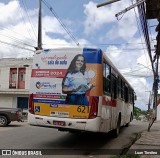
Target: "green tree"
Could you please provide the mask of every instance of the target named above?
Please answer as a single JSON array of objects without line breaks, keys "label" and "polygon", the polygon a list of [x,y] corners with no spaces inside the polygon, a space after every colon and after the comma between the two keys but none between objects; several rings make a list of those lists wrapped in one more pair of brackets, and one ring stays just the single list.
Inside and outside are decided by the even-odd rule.
[{"label": "green tree", "polygon": [[137,107],[134,107],[134,111],[133,112],[136,119],[140,118],[139,117],[142,113],[141,109]]}]

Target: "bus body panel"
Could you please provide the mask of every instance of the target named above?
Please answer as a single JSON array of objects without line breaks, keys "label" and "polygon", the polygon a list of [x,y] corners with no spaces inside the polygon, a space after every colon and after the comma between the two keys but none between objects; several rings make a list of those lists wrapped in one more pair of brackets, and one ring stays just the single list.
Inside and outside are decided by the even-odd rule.
[{"label": "bus body panel", "polygon": [[[100,117],[96,117],[95,119],[80,119],[60,118],[49,117],[47,116],[34,115],[30,113],[28,115],[28,123],[31,125],[47,127],[57,128],[62,129],[60,128],[65,129],[65,128],[69,131],[70,130],[74,130],[74,129],[82,131],[86,131],[99,132],[99,126],[101,119]],[[57,126],[52,123],[56,121],[63,122],[65,123],[65,126],[63,125],[59,125]]]},{"label": "bus body panel", "polygon": [[[36,115],[40,115],[54,117],[77,118],[83,118],[85,119],[89,117],[90,109],[90,104],[94,101],[98,105],[98,98],[102,93],[102,82],[100,82],[102,79],[102,68],[101,64],[102,60],[102,53],[100,50],[90,49],[56,49],[54,50],[50,50],[38,51],[35,55],[33,61],[33,67],[31,77],[30,94],[33,94],[33,98],[34,112]],[[67,73],[67,69],[72,61],[73,57],[81,53],[85,58],[86,66],[86,70],[90,83],[97,85],[93,89],[87,92],[87,98],[89,102],[89,106],[69,105],[65,103],[66,98],[66,94],[63,94],[62,89],[62,85],[63,79]],[[79,78],[73,78],[77,80]]]},{"label": "bus body panel", "polygon": [[[133,105],[126,100],[124,100],[123,96],[119,98],[117,94],[118,89],[116,89],[118,84],[118,77],[120,77],[123,82],[127,84],[130,89],[132,89],[128,82],[124,78],[118,71],[116,68],[100,49],[86,49],[88,48],[80,49],[81,48],[73,49],[65,48],[61,49],[37,51],[34,57],[31,77],[30,92],[31,97],[30,101],[28,119],[28,123],[32,125],[47,127],[51,127],[63,130],[75,130],[97,132],[101,132],[106,133],[112,130],[117,128],[117,123],[120,116],[121,122],[121,126],[125,125],[130,122],[131,115],[133,110]],[[85,58],[86,62],[86,71],[90,76],[90,83],[95,84],[94,88],[86,92],[87,98],[89,102],[87,106],[77,104],[66,104],[66,98],[67,94],[63,94],[62,87],[63,78],[66,77],[67,70],[75,55],[77,55],[82,53]],[[104,64],[103,66],[104,59],[110,67],[110,86],[110,93],[104,92]],[[114,88],[115,93],[112,93]]]}]

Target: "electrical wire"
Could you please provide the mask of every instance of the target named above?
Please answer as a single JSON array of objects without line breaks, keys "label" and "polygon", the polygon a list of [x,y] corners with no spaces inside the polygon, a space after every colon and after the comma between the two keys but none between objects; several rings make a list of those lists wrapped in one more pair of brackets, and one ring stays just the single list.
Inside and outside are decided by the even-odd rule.
[{"label": "electrical wire", "polygon": [[[142,42],[143,40],[142,39],[142,35],[140,29],[140,27],[137,15],[135,8],[134,9],[134,10],[136,21],[138,28],[138,30],[142,44],[143,49],[144,47],[144,43]],[[144,50],[145,59],[146,57],[146,61],[148,64],[147,57],[145,51]],[[133,4],[133,0],[131,0],[132,2],[132,6]],[[145,49],[146,49],[146,48],[145,47]]]},{"label": "electrical wire", "polygon": [[149,77],[153,77],[153,75],[144,75],[132,74],[125,74],[121,73],[125,76],[138,77],[146,78]]},{"label": "electrical wire", "polygon": [[31,45],[26,43],[23,41],[16,38],[15,37],[1,34],[0,35],[11,39],[16,42],[20,43],[29,47],[30,47],[34,48],[35,47]]},{"label": "electrical wire", "polygon": [[[148,28],[150,35],[151,39],[150,37],[151,40],[149,41],[153,41],[154,39],[153,40],[152,35],[150,27],[151,27],[149,21],[148,23],[149,27]],[[155,25],[154,24],[154,26],[155,26]],[[152,25],[152,27],[153,27],[153,26]]]},{"label": "electrical wire", "polygon": [[51,5],[44,0],[41,1],[46,5],[46,7],[50,8],[49,9],[53,14],[58,21],[62,27],[70,37],[76,44],[78,47],[80,45],[79,42],[78,43],[75,37],[74,37],[72,33],[68,30],[66,26],[58,16],[57,14]]},{"label": "electrical wire", "polygon": [[[18,8],[19,8],[19,11],[23,20],[24,26],[26,24],[25,16],[23,15],[23,12],[21,6],[20,6],[19,0],[17,0],[18,1]],[[27,29],[28,34],[31,38],[32,39],[32,35],[31,35],[31,32]],[[36,39],[38,39],[36,38]],[[36,36],[35,36],[36,37]]]},{"label": "electrical wire", "polygon": [[[141,42],[143,43],[92,43],[92,45],[113,45],[113,46],[117,45],[121,46],[122,45],[141,45],[146,43]],[[51,45],[49,44],[53,45],[53,43],[48,43],[46,44],[42,44],[45,45]],[[84,44],[82,43],[82,45],[86,45]],[[57,43],[56,45],[58,45]]]},{"label": "electrical wire", "polygon": [[[24,45],[31,47],[35,47],[21,40],[12,36],[8,35],[1,34],[1,36],[4,36],[13,40],[14,42],[23,44]],[[3,31],[7,30],[7,34],[8,32],[9,31],[14,32],[16,35],[17,38],[17,34],[18,35],[25,37],[24,35],[21,34],[12,30],[13,29],[9,29],[5,27],[6,28],[2,28],[0,25],[1,31],[5,30]],[[22,17],[24,23],[25,25],[25,20],[22,14],[22,12],[19,2],[17,3],[18,5],[19,11]],[[30,40],[27,41],[35,41],[33,40],[28,38],[27,36],[26,38]],[[30,34],[30,32],[28,31],[29,36]],[[5,43],[5,41],[1,41],[3,40],[0,41]],[[12,25],[9,27],[14,27]]]},{"label": "electrical wire", "polygon": [[[9,31],[16,34],[16,36],[19,35],[24,38],[24,37],[30,41],[32,41],[32,43],[37,41],[34,40],[29,38],[23,34],[23,35],[18,32],[15,31],[11,29],[12,27],[13,29],[13,26],[8,26],[11,27],[11,28],[7,28],[7,27],[4,28],[0,26],[1,31],[0,32],[4,30],[5,31],[6,29],[7,33],[10,33],[7,31]],[[8,36],[9,36],[10,35],[8,35]]]},{"label": "electrical wire", "polygon": [[148,26],[145,16],[145,11],[144,2],[139,5],[138,6],[138,11],[140,16],[141,26],[144,36],[148,52],[150,60],[152,66],[153,74],[155,73],[153,62],[151,53],[151,49],[149,37],[148,30]]},{"label": "electrical wire", "polygon": [[127,74],[135,72],[139,72],[139,71],[147,68],[144,68],[146,67],[134,70],[127,72],[126,72],[122,74]]},{"label": "electrical wire", "polygon": [[31,21],[30,17],[28,13],[27,8],[25,5],[24,1],[22,0],[22,3],[24,7],[24,9],[28,18],[30,24],[33,32],[36,38],[37,39],[38,39],[34,29],[34,27]]},{"label": "electrical wire", "polygon": [[[115,49],[117,50],[113,49],[109,49],[110,52],[115,53],[129,53],[126,51],[132,51],[143,50],[147,50],[147,48],[122,48],[116,47],[120,50]],[[70,46],[70,44],[45,44],[45,45],[60,46]],[[107,48],[105,47],[109,45],[102,44],[104,45],[100,44],[95,44],[94,43],[94,48],[96,48],[95,46],[97,46],[97,47],[100,46],[102,48],[103,47]],[[86,47],[88,47],[93,46],[93,44],[81,44],[81,46]],[[138,52],[131,52],[134,53],[140,53]]]},{"label": "electrical wire", "polygon": [[13,44],[3,41],[0,40],[0,43],[12,46],[22,49],[30,51],[35,51],[33,50],[19,46],[20,45]]},{"label": "electrical wire", "polygon": [[[8,44],[4,44],[0,42],[1,48],[3,45],[3,50],[1,51],[0,58],[12,58],[10,57],[18,58],[20,55],[22,58],[29,57],[33,58],[34,52],[36,51],[25,50],[27,49],[23,48],[22,49],[17,47],[9,46]],[[7,50],[9,50],[11,51],[7,53],[5,52],[5,48],[6,46]],[[22,50],[24,51],[21,51]]]}]

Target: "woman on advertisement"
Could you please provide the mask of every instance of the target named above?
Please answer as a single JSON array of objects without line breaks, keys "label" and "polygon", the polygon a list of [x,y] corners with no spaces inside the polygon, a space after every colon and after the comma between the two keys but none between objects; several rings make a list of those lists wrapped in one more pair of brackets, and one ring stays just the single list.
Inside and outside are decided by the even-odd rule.
[{"label": "woman on advertisement", "polygon": [[66,99],[65,104],[78,105],[89,105],[86,94],[86,92],[90,90],[94,87],[93,84],[90,84],[89,81],[88,73],[86,71],[86,64],[84,56],[81,54],[79,54],[75,56],[71,62],[66,74],[64,78],[63,77],[62,86],[62,92],[66,94],[68,94],[67,95]]}]

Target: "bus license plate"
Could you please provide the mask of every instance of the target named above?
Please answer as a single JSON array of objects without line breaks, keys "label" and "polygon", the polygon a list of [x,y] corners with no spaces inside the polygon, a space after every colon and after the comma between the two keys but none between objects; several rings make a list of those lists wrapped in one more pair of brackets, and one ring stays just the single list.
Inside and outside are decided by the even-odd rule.
[{"label": "bus license plate", "polygon": [[53,125],[60,126],[65,126],[65,122],[63,121],[53,121]]}]

